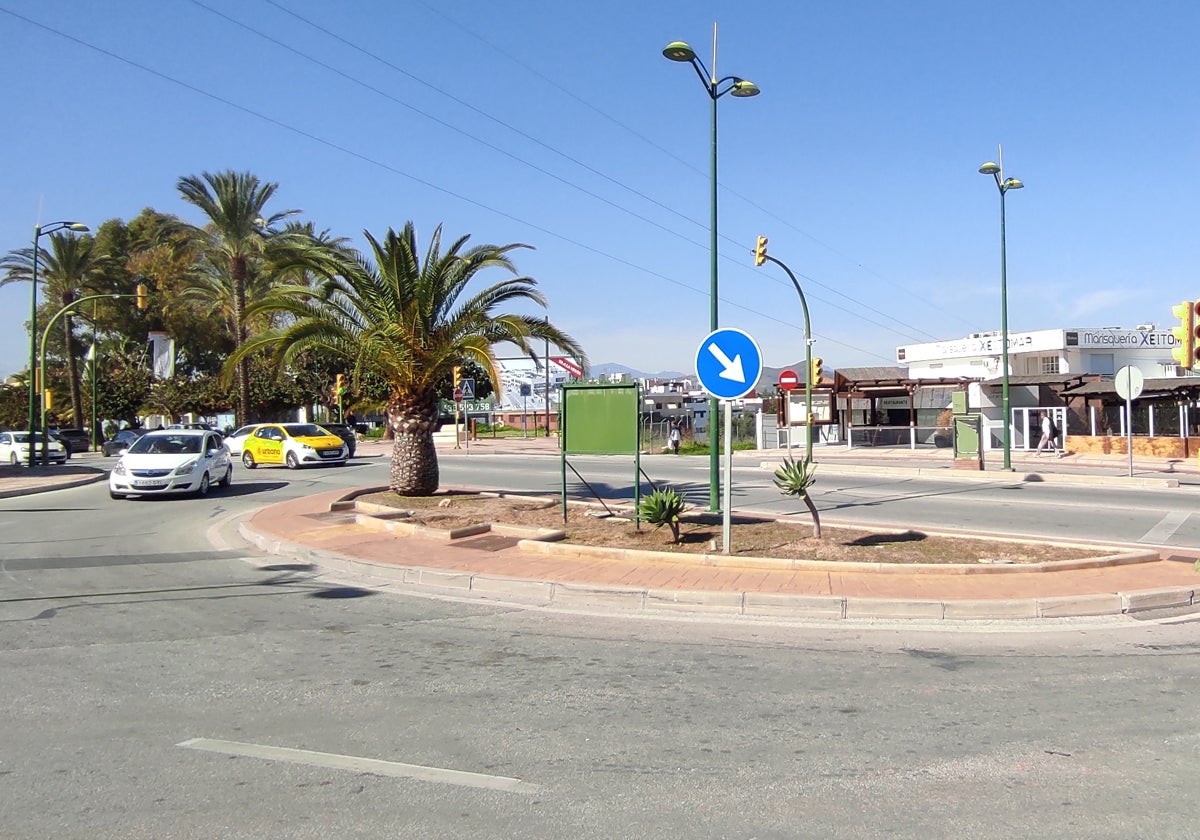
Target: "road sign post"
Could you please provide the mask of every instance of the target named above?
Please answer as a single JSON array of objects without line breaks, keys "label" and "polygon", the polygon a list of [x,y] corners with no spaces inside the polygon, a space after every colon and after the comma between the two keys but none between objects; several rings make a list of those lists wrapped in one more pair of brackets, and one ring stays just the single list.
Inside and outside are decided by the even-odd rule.
[{"label": "road sign post", "polygon": [[1142,394],[1144,382],[1144,377],[1140,369],[1127,365],[1118,370],[1115,377],[1115,385],[1118,395],[1126,400],[1126,426],[1128,461],[1128,476],[1133,477],[1133,456],[1132,433],[1133,418],[1132,411],[1132,401]]},{"label": "road sign post", "polygon": [[791,459],[792,439],[792,428],[791,413],[790,392],[799,387],[799,378],[795,371],[786,368],[778,374],[778,387],[785,393],[783,398],[787,404],[786,412],[777,412],[777,416],[781,415],[787,418],[787,457]]},{"label": "road sign post", "polygon": [[[731,441],[731,400],[742,398],[752,391],[762,374],[762,356],[760,348],[750,335],[739,329],[723,328],[709,333],[700,343],[697,351],[695,368],[702,387],[714,398],[726,401],[725,416],[725,482],[726,490],[723,507],[723,551],[730,554],[730,515]],[[718,418],[709,416],[710,443],[711,447]]]}]

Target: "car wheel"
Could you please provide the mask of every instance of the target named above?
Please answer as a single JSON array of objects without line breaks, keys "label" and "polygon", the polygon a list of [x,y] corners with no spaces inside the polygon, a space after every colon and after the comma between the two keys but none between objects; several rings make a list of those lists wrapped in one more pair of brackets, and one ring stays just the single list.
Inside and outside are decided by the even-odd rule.
[{"label": "car wheel", "polygon": [[199,486],[196,492],[198,496],[204,496],[208,493],[210,486],[209,474],[206,471],[202,476]]},{"label": "car wheel", "polygon": [[11,466],[15,467],[19,467],[22,463],[21,461],[15,452],[10,453],[9,462]]},{"label": "car wheel", "polygon": [[251,452],[247,451],[244,451],[242,457],[242,462],[245,468],[250,469],[255,469],[257,465]]},{"label": "car wheel", "polygon": [[300,464],[298,459],[295,453],[289,451],[286,456],[286,464],[289,469],[295,470],[299,468]]},{"label": "car wheel", "polygon": [[227,488],[231,485],[233,473],[232,464],[229,464],[222,480],[218,483],[222,488]]}]

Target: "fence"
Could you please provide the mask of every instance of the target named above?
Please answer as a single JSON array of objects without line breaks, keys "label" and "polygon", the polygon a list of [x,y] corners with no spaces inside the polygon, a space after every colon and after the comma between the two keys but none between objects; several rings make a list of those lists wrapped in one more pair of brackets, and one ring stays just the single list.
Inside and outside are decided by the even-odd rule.
[{"label": "fence", "polygon": [[873,426],[853,427],[848,430],[847,448],[897,448],[920,449],[945,448],[952,446],[952,433],[949,427],[932,425],[928,426]]}]

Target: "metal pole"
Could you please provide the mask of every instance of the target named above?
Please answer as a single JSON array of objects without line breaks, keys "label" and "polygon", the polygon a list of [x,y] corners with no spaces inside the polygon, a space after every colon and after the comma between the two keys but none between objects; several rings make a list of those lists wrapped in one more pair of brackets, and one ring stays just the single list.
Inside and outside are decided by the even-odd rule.
[{"label": "metal pole", "polygon": [[1011,471],[1010,391],[1009,374],[1008,329],[1006,275],[1005,193],[1003,187],[1000,192],[1001,280],[1001,292],[1002,388],[1002,420],[1003,470]]},{"label": "metal pole", "polygon": [[91,429],[92,449],[93,453],[99,449],[97,424],[97,387],[98,365],[96,322],[98,306],[98,301],[93,301],[92,340],[91,357],[91,401],[92,405],[91,418]]},{"label": "metal pole", "polygon": [[724,434],[725,472],[723,518],[723,553],[729,554],[731,550],[731,457],[731,429],[732,401],[726,400],[724,404]]},{"label": "metal pole", "polygon": [[545,379],[545,390],[544,394],[547,437],[550,438],[550,395],[549,352],[549,341],[545,338],[544,361],[545,369],[544,373]]},{"label": "metal pole", "polygon": [[35,225],[34,229],[31,286],[30,343],[29,377],[28,388],[28,425],[29,435],[28,466],[32,468],[35,460],[34,451],[34,431],[37,417],[36,413],[39,399],[38,389],[39,385],[36,365],[37,361],[37,276],[38,272],[40,225]]},{"label": "metal pole", "polygon": [[[805,418],[806,448],[806,463],[813,463],[812,404],[812,355],[811,350],[812,344],[810,315],[805,296],[794,274],[785,263],[769,255],[764,254],[763,258],[781,267],[787,274],[798,294],[803,311],[805,331],[806,364],[805,375],[805,394],[806,414]],[[790,398],[789,401],[789,416],[788,420],[789,450],[790,457],[790,442],[792,422],[790,415]]]},{"label": "metal pole", "polygon": [[[718,277],[718,182],[717,101],[715,68],[710,83],[711,113],[711,173],[710,196],[710,332],[719,328],[718,305],[719,282]],[[719,510],[719,456],[717,444],[718,416],[718,400],[712,396],[709,402],[710,485],[710,511]]]}]

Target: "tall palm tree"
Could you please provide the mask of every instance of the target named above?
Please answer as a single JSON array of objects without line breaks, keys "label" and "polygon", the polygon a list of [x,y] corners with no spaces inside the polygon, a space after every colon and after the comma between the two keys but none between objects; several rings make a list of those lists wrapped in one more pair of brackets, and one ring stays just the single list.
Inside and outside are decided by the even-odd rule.
[{"label": "tall palm tree", "polygon": [[[205,227],[183,226],[191,235],[188,247],[196,249],[198,283],[203,292],[213,294],[213,303],[227,305],[235,349],[242,347],[249,336],[247,313],[248,290],[253,287],[255,298],[263,294],[273,281],[269,267],[287,261],[286,254],[304,250],[296,245],[301,238],[297,228],[277,229],[277,225],[301,211],[288,210],[267,215],[264,209],[277,190],[278,183],[263,183],[253,174],[225,171],[181,178],[176,185],[184,200],[198,208],[208,219]],[[239,355],[234,365],[237,423],[242,424],[251,421],[250,377],[247,357]]]},{"label": "tall palm tree", "polygon": [[[65,230],[48,234],[49,249],[39,249],[39,283],[44,284],[47,300],[56,301],[56,307],[65,306],[78,298],[94,291],[92,284],[93,275],[104,268],[105,257],[97,253],[93,236],[77,236]],[[80,426],[84,418],[78,359],[80,347],[74,336],[74,321],[69,313],[62,317],[64,351],[73,422]],[[0,280],[0,286],[19,281],[30,282],[33,278],[33,247],[11,251],[0,260],[0,270],[5,274]],[[40,336],[34,336],[35,340],[40,342]]]},{"label": "tall palm tree", "polygon": [[[439,471],[433,436],[439,416],[438,384],[463,360],[471,359],[486,369],[493,382],[500,383],[500,371],[493,345],[510,343],[535,360],[534,341],[548,341],[587,364],[586,356],[578,343],[543,317],[508,313],[499,308],[516,301],[547,305],[533,278],[519,276],[508,254],[524,244],[466,246],[470,236],[461,236],[443,252],[439,225],[422,259],[414,226],[409,221],[399,233],[389,228],[381,240],[364,231],[371,253],[343,266],[317,287],[296,285],[279,289],[253,309],[287,313],[286,325],[247,342],[242,354],[271,347],[277,364],[287,364],[309,349],[345,359],[355,382],[373,374],[388,384],[387,418],[394,435],[389,487],[400,495],[431,495],[439,486]],[[488,268],[501,268],[515,275],[471,294],[466,288],[478,273]]]}]

